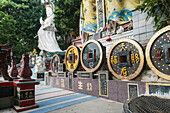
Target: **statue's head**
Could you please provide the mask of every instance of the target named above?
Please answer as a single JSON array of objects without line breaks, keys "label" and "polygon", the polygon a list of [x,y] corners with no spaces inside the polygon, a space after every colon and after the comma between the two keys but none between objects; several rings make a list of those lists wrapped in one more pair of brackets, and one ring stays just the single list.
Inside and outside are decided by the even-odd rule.
[{"label": "statue's head", "polygon": [[54,6],[53,3],[49,2],[45,2],[47,3],[44,3],[44,5],[46,8],[46,13],[47,17],[51,16],[52,15],[54,10]]}]

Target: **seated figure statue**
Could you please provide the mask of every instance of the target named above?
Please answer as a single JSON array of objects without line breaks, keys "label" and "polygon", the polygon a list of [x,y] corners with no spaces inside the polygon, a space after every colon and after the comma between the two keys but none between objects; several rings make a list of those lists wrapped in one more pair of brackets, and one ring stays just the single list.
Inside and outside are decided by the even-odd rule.
[{"label": "seated figure statue", "polygon": [[39,30],[38,31],[38,46],[40,50],[44,50],[50,52],[58,52],[62,51],[59,46],[56,40],[55,33],[56,30],[55,25],[53,22],[54,15],[53,10],[54,12],[54,6],[51,2],[47,2],[44,4],[46,8],[46,13],[47,17],[44,22],[42,19],[42,16],[40,19],[41,26]]}]

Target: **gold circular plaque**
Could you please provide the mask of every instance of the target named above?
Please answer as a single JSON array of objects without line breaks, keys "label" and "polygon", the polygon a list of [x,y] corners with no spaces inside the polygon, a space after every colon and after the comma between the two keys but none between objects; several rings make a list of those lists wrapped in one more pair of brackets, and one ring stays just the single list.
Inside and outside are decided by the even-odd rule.
[{"label": "gold circular plaque", "polygon": [[103,56],[103,49],[101,44],[99,44],[101,43],[95,40],[90,40],[86,42],[83,46],[81,51],[80,58],[81,64],[84,69],[89,72],[93,72],[95,71],[101,66],[104,54]]},{"label": "gold circular plaque", "polygon": [[146,60],[148,65],[154,73],[156,73],[158,76],[168,80],[170,80],[170,25],[168,26],[163,28],[154,34],[147,45],[146,50]]},{"label": "gold circular plaque", "polygon": [[109,69],[114,76],[119,79],[124,80],[130,80],[138,76],[141,71],[142,71],[144,64],[144,56],[142,48],[137,42],[131,39],[122,39],[120,40],[119,40],[112,45],[109,51],[107,59],[107,62]]},{"label": "gold circular plaque", "polygon": [[65,54],[65,60],[66,68],[70,71],[74,71],[78,68],[80,60],[79,61],[79,56],[80,52],[78,51],[80,51],[78,47],[72,45],[70,46],[69,46]]},{"label": "gold circular plaque", "polygon": [[51,71],[53,76],[56,76],[58,71],[58,65],[60,62],[60,57],[56,54],[54,54],[51,60],[50,67],[51,67]]}]

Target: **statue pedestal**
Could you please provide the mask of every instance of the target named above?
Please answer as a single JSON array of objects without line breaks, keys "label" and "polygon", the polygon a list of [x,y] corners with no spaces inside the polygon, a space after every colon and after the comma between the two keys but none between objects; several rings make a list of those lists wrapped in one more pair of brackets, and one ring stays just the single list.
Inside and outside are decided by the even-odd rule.
[{"label": "statue pedestal", "polygon": [[18,112],[34,108],[39,107],[39,105],[35,103],[35,85],[37,85],[40,83],[38,82],[33,79],[18,79],[19,80],[15,80],[13,83],[13,85],[14,85],[16,89],[17,105],[14,105],[13,108],[16,109],[14,110]]},{"label": "statue pedestal", "polygon": [[15,96],[14,98],[15,93],[14,95],[14,89],[13,82],[10,82],[6,80],[5,82],[5,80],[1,81],[0,79],[0,109],[2,109],[10,107],[14,104],[14,100]]},{"label": "statue pedestal", "polygon": [[38,81],[44,81],[44,72],[35,72],[34,75],[35,79]]}]

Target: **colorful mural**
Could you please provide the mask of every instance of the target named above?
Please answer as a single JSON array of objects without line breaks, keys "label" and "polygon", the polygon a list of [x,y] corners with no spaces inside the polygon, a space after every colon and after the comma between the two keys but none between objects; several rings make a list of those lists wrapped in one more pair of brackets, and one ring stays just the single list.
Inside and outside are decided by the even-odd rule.
[{"label": "colorful mural", "polygon": [[84,20],[84,24],[83,22],[84,28],[82,29],[90,34],[95,33],[97,29],[97,25],[96,12],[96,1],[94,0],[82,0],[82,4],[81,7],[82,5],[81,10],[82,10],[81,13],[82,11],[82,16]]},{"label": "colorful mural", "polygon": [[107,22],[109,20],[113,20],[118,22],[118,24],[122,24],[127,22],[128,21],[132,20],[132,13],[131,11],[133,10],[142,3],[141,0],[105,0],[106,10],[106,18]]},{"label": "colorful mural", "polygon": [[[89,35],[96,33],[96,31],[100,28],[104,28],[104,27],[108,21],[108,20],[115,21],[120,25],[128,22],[132,20],[132,11],[143,2],[140,0],[82,0],[80,16],[80,37],[83,31],[87,33],[89,33]],[[106,23],[105,21],[106,19]]]},{"label": "colorful mural", "polygon": [[96,1],[97,13],[97,28],[100,29],[101,27],[101,29],[105,27],[105,13],[104,0],[98,0]]}]

